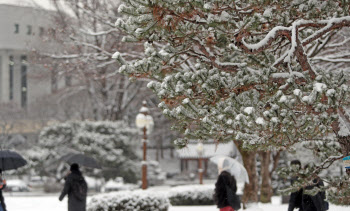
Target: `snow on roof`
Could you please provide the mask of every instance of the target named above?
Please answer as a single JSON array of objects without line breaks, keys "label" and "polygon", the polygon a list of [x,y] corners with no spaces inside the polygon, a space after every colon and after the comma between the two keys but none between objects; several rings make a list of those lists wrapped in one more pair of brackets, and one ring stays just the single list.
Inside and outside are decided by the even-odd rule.
[{"label": "snow on roof", "polygon": [[8,5],[18,6],[27,7],[31,7],[44,9],[49,10],[55,10],[55,9],[54,5],[53,5],[51,0],[0,0],[0,6],[1,4]]},{"label": "snow on roof", "polygon": [[[53,4],[53,0],[0,0],[0,6],[3,5],[8,5],[20,7],[27,7],[31,8],[44,10],[51,11],[57,11],[57,9],[54,3]],[[63,1],[65,0],[55,0],[59,9],[70,15],[73,15],[74,17],[74,14],[70,7]]]},{"label": "snow on roof", "polygon": [[[218,155],[233,156],[235,147],[232,141],[228,143],[224,144],[207,143],[203,144],[204,150],[202,158],[209,158]],[[197,149],[197,144],[193,143],[189,143],[186,147],[182,149],[178,149],[177,152],[179,156],[179,158],[188,159],[195,158],[195,159],[199,158],[199,156],[196,149]]]}]

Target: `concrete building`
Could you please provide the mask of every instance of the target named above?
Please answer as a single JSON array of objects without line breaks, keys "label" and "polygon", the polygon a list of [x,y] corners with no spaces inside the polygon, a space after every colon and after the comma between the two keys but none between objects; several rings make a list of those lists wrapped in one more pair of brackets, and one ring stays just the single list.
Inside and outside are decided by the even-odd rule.
[{"label": "concrete building", "polygon": [[[56,32],[52,29],[55,12],[52,8],[44,8],[34,4],[26,4],[35,1],[29,0],[0,0],[0,106],[0,144],[2,148],[9,148],[24,149],[36,141],[38,133],[51,119],[52,113],[57,113],[54,107],[57,101],[51,100],[57,98],[54,94],[66,87],[66,81],[58,79],[54,71],[37,64],[32,52],[41,48],[54,49],[56,44],[51,41],[48,34]],[[28,140],[23,143],[22,139]],[[39,0],[43,2],[47,0]]]},{"label": "concrete building", "polygon": [[41,45],[43,37],[50,29],[51,15],[53,11],[44,10],[32,7],[25,7],[13,5],[2,4],[0,3],[0,26],[1,30],[0,35],[0,103],[13,103],[23,108],[27,108],[40,97],[50,94],[52,92],[51,85],[54,81],[46,80],[51,76],[50,72],[32,64],[29,58],[29,54],[32,49]]}]

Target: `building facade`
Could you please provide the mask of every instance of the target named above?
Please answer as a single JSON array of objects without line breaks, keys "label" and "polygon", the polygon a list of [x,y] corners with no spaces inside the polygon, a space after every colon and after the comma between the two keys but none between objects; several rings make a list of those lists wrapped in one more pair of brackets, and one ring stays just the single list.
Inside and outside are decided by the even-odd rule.
[{"label": "building facade", "polygon": [[53,21],[52,17],[53,11],[44,10],[39,8],[18,6],[14,5],[0,4],[0,92],[0,103],[12,103],[22,108],[26,109],[39,98],[51,94],[53,89],[58,83],[52,75],[50,71],[42,67],[33,64],[30,57],[31,50],[43,47],[43,40],[46,34],[51,30],[50,25]]}]

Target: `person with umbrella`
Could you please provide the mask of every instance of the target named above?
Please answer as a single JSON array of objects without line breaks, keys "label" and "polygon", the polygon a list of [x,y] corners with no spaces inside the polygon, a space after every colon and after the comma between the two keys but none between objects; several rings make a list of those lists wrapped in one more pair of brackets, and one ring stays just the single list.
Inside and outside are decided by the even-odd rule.
[{"label": "person with umbrella", "polygon": [[241,207],[239,198],[236,194],[237,188],[237,180],[240,182],[249,183],[249,180],[247,172],[243,165],[236,160],[230,157],[217,155],[211,158],[210,157],[210,161],[217,164],[219,176],[215,185],[214,201],[215,201],[218,208],[222,211],[238,211]]},{"label": "person with umbrella", "polygon": [[2,171],[17,169],[27,164],[27,161],[20,155],[16,152],[8,150],[0,150],[0,202],[1,206],[0,207],[0,211],[7,211],[6,206],[2,192],[2,191],[6,186],[6,180],[3,179]]},{"label": "person with umbrella", "polygon": [[219,155],[213,157],[212,156],[209,160],[217,165],[219,174],[223,171],[227,171],[229,173],[233,176],[234,176],[237,182],[246,183],[250,184],[249,183],[249,179],[248,174],[245,168],[240,162],[235,159],[231,157]]},{"label": "person with umbrella", "polygon": [[68,211],[86,211],[86,205],[87,191],[88,189],[87,184],[80,170],[79,171],[79,166],[77,163],[73,163],[70,167],[70,171],[68,175],[66,176],[65,181],[64,187],[61,194],[59,198],[61,202],[65,196],[68,195]]},{"label": "person with umbrella", "polygon": [[236,211],[240,209],[241,208],[240,204],[240,200],[238,196],[236,195],[237,187],[236,181],[234,176],[230,176],[232,175],[230,173],[226,171],[222,171],[218,177],[215,187],[214,200],[217,206],[220,210],[221,211]]},{"label": "person with umbrella", "polygon": [[6,186],[6,180],[2,178],[2,169],[0,169],[0,202],[1,208],[0,206],[0,211],[6,211],[6,206],[2,192],[2,191]]}]

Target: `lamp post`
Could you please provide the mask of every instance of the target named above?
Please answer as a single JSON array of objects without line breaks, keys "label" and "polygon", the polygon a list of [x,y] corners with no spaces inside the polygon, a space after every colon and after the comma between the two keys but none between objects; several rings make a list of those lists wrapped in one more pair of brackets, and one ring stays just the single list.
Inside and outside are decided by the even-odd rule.
[{"label": "lamp post", "polygon": [[198,166],[199,170],[198,168],[199,176],[199,183],[202,184],[203,184],[203,175],[202,160],[203,155],[204,151],[204,147],[202,142],[199,142],[197,145],[196,149],[199,159],[198,164],[199,164]]},{"label": "lamp post", "polygon": [[143,101],[143,105],[140,110],[138,116],[137,114],[135,122],[137,127],[143,131],[143,141],[142,139],[143,145],[143,152],[142,171],[142,189],[147,189],[147,161],[146,163],[147,157],[146,158],[147,152],[147,134],[149,134],[153,128],[154,124],[152,116],[149,115],[149,108],[148,110],[146,101]]}]

